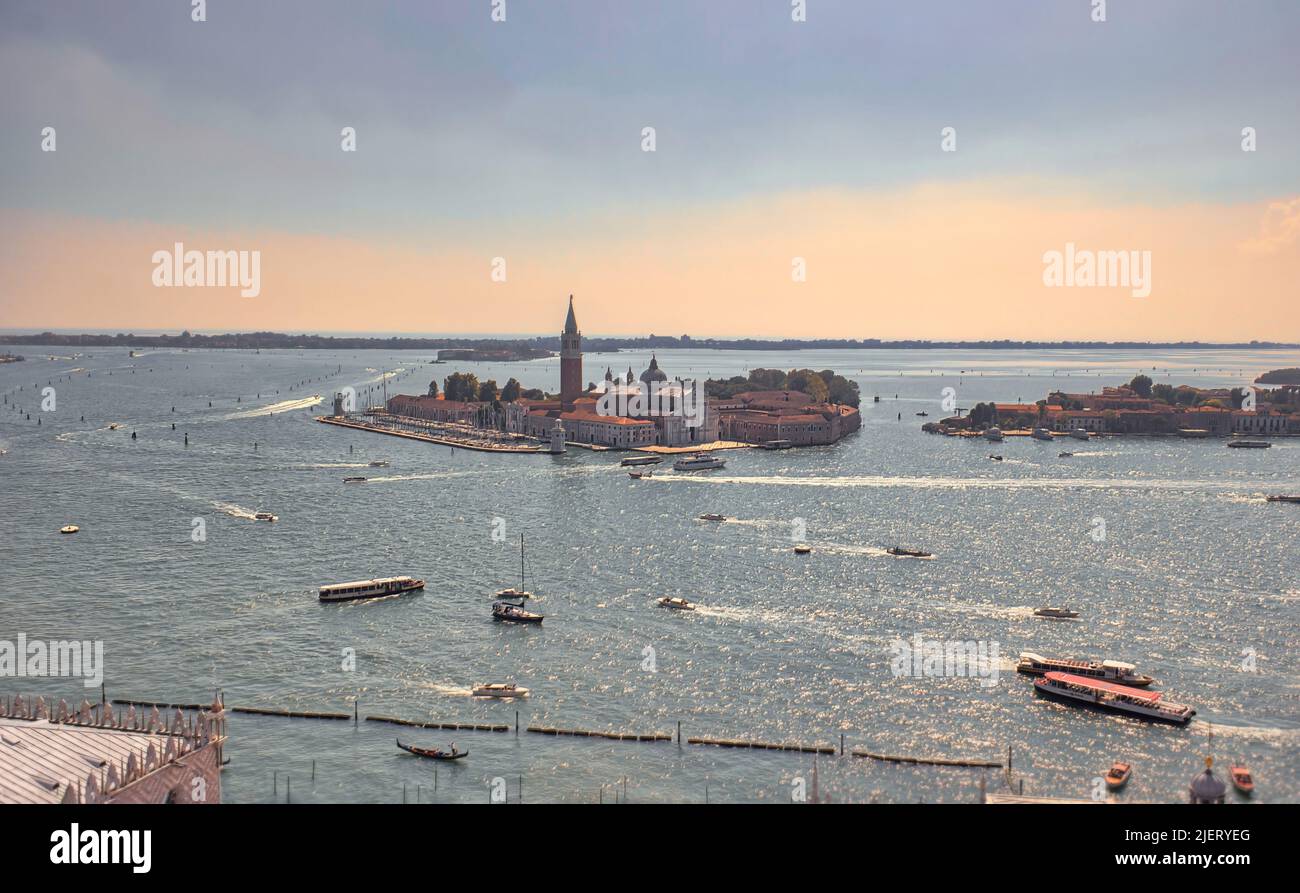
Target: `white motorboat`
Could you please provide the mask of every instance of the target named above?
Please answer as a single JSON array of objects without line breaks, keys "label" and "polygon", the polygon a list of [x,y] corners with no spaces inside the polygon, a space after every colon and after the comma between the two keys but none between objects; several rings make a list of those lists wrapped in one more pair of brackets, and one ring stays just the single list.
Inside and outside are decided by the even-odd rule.
[{"label": "white motorboat", "polygon": [[1003,433],[998,427],[993,427],[986,429],[983,433],[984,438],[991,442],[1001,442],[1004,438]]},{"label": "white motorboat", "polygon": [[320,586],[318,599],[322,602],[336,602],[387,597],[404,593],[423,589],[425,584],[424,580],[406,576],[363,580]]},{"label": "white motorboat", "polygon": [[1086,429],[1080,428],[1075,428],[1069,432],[1069,436],[1073,438],[1073,439],[1086,441],[1090,439],[1090,434]]},{"label": "white motorboat", "polygon": [[1037,440],[1050,442],[1053,440],[1053,436],[1049,430],[1041,427],[1037,427],[1032,430],[1031,435],[1032,438]]},{"label": "white motorboat", "polygon": [[60,529],[60,534],[74,534],[79,531],[79,527],[75,525],[66,525]]},{"label": "white motorboat", "polygon": [[673,469],[677,471],[685,471],[704,470],[721,468],[725,466],[725,460],[707,453],[698,453],[692,456],[680,458],[674,462]]},{"label": "white motorboat", "polygon": [[479,685],[472,689],[472,696],[481,697],[504,698],[503,699],[527,697],[530,690],[513,683],[487,683]]}]

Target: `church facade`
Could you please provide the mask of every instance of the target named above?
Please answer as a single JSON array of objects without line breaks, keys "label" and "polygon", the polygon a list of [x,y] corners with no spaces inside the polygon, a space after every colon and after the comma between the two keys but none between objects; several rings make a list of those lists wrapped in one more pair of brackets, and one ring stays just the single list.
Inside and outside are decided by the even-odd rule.
[{"label": "church facade", "polygon": [[[706,400],[700,394],[694,417],[688,417],[683,412],[688,385],[680,379],[670,381],[653,356],[649,367],[636,379],[630,367],[625,380],[618,379],[607,368],[604,381],[591,389],[583,388],[581,338],[571,295],[561,339],[560,374],[560,400],[544,401],[519,400],[507,413],[507,429],[539,437],[545,437],[557,419],[562,423],[569,441],[619,448],[636,448],[656,445],[678,447],[706,444],[718,440],[718,426]],[[647,401],[653,392],[664,412],[632,412],[624,414],[608,411],[610,405],[621,405],[614,401],[600,399],[606,395],[624,397],[623,406],[634,396]]]}]

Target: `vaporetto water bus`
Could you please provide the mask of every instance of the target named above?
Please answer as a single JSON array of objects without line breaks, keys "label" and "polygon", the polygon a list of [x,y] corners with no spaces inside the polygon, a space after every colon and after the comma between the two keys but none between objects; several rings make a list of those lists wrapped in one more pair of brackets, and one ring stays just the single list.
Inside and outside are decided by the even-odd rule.
[{"label": "vaporetto water bus", "polygon": [[335,602],[386,597],[423,589],[425,585],[424,580],[406,576],[356,581],[321,586],[319,590],[319,599],[323,602]]},{"label": "vaporetto water bus", "polygon": [[1024,674],[1041,676],[1049,672],[1061,672],[1137,687],[1149,686],[1155,681],[1152,677],[1137,673],[1134,664],[1110,660],[1092,661],[1046,658],[1032,652],[1021,652],[1016,667],[1017,671]]},{"label": "vaporetto water bus", "polygon": [[1197,712],[1189,706],[1162,700],[1162,694],[1067,673],[1049,672],[1034,682],[1036,691],[1073,703],[1078,703],[1128,715],[1143,719],[1186,725]]}]

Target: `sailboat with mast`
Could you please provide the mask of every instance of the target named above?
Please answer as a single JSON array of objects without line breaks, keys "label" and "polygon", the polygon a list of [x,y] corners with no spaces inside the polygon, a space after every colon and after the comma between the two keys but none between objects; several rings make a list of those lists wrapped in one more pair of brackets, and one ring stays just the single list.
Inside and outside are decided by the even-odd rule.
[{"label": "sailboat with mast", "polygon": [[535,597],[525,589],[525,565],[524,538],[521,532],[520,539],[520,566],[521,580],[519,588],[510,587],[497,592],[497,599],[492,606],[493,620],[521,623],[541,623],[544,618],[542,614],[530,611],[524,607],[527,599]]}]

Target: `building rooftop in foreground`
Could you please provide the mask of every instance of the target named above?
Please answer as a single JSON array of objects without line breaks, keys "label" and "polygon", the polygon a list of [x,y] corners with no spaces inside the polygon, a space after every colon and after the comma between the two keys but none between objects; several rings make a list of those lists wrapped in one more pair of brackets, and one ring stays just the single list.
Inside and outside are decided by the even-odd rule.
[{"label": "building rooftop in foreground", "polygon": [[137,713],[133,706],[115,713],[111,705],[91,705],[85,701],[76,712],[61,701],[52,719],[43,699],[28,703],[21,698],[0,699],[0,804],[220,802],[221,745],[225,741],[223,712],[202,711],[187,717],[178,710],[168,720],[155,708]]}]

